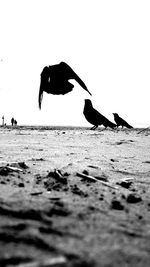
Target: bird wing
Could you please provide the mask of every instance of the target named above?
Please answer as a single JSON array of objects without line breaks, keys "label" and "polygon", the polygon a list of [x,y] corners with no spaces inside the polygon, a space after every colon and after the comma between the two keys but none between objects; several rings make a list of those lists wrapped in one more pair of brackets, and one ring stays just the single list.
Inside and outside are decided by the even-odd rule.
[{"label": "bird wing", "polygon": [[39,103],[39,107],[41,110],[41,105],[43,97],[43,92],[46,91],[47,91],[48,80],[50,76],[50,71],[49,67],[46,66],[46,68],[45,66],[41,73],[41,79],[39,93],[38,101]]},{"label": "bird wing", "polygon": [[99,126],[101,124],[105,126],[106,127],[114,128],[116,125],[113,123],[103,115],[97,111],[98,110],[93,109],[93,113],[95,117],[96,117],[98,122],[99,122]]},{"label": "bird wing", "polygon": [[125,120],[120,117],[120,121],[121,125],[127,126],[126,125],[128,124]]},{"label": "bird wing", "polygon": [[[69,86],[69,83],[65,84],[64,82],[67,81],[67,83],[69,79],[74,79],[79,83],[81,87],[85,90],[91,95],[83,81],[80,78],[72,69],[69,65],[64,62],[61,62],[61,63],[47,67],[48,66],[44,67],[41,73],[41,81],[40,86],[38,100],[40,110],[43,97],[43,93],[44,91],[48,93],[55,94],[62,94],[62,91],[61,92],[58,90],[62,89],[61,90],[63,89],[64,84],[65,85],[63,94],[71,91],[73,86],[71,83]],[[50,85],[51,83],[51,87],[50,89]],[[69,88],[66,87],[68,86]]]},{"label": "bird wing", "polygon": [[91,95],[92,95],[89,91],[84,83],[80,78],[67,63],[63,62],[61,62],[60,65],[61,69],[64,73],[64,75],[66,78],[67,79],[74,79],[79,83],[81,87],[85,90]]},{"label": "bird wing", "polygon": [[93,116],[95,120],[96,124],[94,125],[98,124],[96,125],[101,125],[102,124],[106,121],[104,120],[107,120],[104,116],[95,109],[93,107],[92,114],[93,112]]},{"label": "bird wing", "polygon": [[38,97],[39,109],[41,109],[41,105],[43,97],[43,90],[42,90],[40,85],[39,96]]},{"label": "bird wing", "polygon": [[125,120],[120,117],[119,116],[120,122],[120,123],[123,127],[124,126],[128,128],[132,128],[132,126],[128,124]]}]

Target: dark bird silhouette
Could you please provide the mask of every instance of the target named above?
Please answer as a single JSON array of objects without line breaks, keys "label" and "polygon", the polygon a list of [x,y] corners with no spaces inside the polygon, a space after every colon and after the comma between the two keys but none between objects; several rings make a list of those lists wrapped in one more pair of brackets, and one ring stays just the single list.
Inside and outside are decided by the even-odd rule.
[{"label": "dark bird silhouette", "polygon": [[120,126],[122,126],[122,128],[125,127],[130,128],[134,128],[130,125],[124,120],[116,113],[113,113],[115,122],[116,122],[117,126],[117,128]]},{"label": "dark bird silhouette", "polygon": [[44,67],[44,68],[41,74],[41,80],[39,94],[39,100],[38,98],[39,103],[39,107],[41,110],[41,105],[44,91],[49,94],[58,95],[64,95],[72,91],[74,85],[67,80],[74,79],[79,83],[81,87],[85,90],[91,95],[83,81],[81,80],[77,74],[73,71],[71,67],[64,62],[61,62],[60,64],[54,65]]},{"label": "dark bird silhouette", "polygon": [[83,113],[85,117],[88,122],[94,125],[91,129],[94,130],[100,125],[102,125],[106,128],[109,127],[113,129],[113,128],[117,126],[116,125],[110,121],[96,110],[93,107],[91,100],[87,99],[85,99],[85,103]]}]

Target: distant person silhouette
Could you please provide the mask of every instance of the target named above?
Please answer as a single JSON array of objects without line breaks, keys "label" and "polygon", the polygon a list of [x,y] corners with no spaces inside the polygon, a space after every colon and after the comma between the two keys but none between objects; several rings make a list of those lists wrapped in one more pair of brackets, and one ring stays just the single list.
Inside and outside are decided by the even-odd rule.
[{"label": "distant person silhouette", "polygon": [[11,123],[12,127],[14,124],[14,118],[12,116]]},{"label": "distant person silhouette", "polygon": [[4,114],[2,117],[2,126],[4,126]]},{"label": "distant person silhouette", "polygon": [[122,126],[122,128],[125,127],[130,128],[134,128],[130,125],[116,113],[113,113],[115,122],[116,122],[117,126],[117,128],[120,126]]},{"label": "distant person silhouette", "polygon": [[96,110],[93,107],[91,100],[87,99],[85,99],[85,103],[83,113],[85,117],[88,122],[94,125],[91,129],[91,130],[95,130],[99,125],[103,125],[105,128],[109,127],[113,129],[117,126],[116,125],[110,121]]},{"label": "distant person silhouette", "polygon": [[17,123],[17,120],[14,120],[14,124],[16,127]]},{"label": "distant person silhouette", "polygon": [[72,91],[74,85],[67,80],[74,79],[79,83],[81,87],[85,90],[91,95],[83,81],[81,80],[77,74],[73,71],[71,67],[64,62],[61,62],[61,63],[54,65],[44,67],[44,68],[41,74],[41,80],[39,94],[38,103],[39,101],[39,107],[41,110],[41,105],[44,91],[49,94],[58,95],[64,95]]}]

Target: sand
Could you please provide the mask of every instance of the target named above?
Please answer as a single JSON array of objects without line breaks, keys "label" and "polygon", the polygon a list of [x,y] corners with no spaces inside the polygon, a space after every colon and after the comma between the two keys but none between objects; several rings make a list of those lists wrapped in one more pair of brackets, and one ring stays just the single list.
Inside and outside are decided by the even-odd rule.
[{"label": "sand", "polygon": [[150,131],[145,131],[139,134],[139,129],[99,130],[92,131],[88,128],[46,127],[18,127],[14,128],[10,127],[0,127],[0,266],[30,267],[65,266],[115,266],[149,266],[150,258]]}]

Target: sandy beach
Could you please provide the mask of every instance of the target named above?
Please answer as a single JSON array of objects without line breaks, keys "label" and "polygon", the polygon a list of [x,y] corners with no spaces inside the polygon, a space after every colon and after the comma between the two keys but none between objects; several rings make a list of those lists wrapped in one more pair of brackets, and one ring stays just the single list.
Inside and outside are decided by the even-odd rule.
[{"label": "sandy beach", "polygon": [[92,131],[87,128],[51,127],[28,127],[0,127],[0,266],[31,267],[65,266],[70,267],[78,266],[93,267],[106,266],[123,267],[132,266],[136,267],[149,266],[150,258],[150,130],[144,131],[138,134],[139,129],[98,130]]}]

